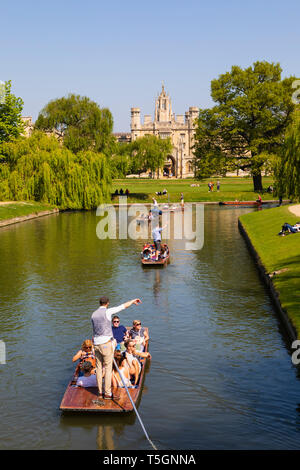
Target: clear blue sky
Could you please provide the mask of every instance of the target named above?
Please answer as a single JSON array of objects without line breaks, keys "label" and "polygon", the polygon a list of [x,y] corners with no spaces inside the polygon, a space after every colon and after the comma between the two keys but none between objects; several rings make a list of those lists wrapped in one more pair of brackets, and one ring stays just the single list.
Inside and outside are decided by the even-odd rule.
[{"label": "clear blue sky", "polygon": [[12,80],[13,92],[24,100],[24,115],[32,115],[34,120],[43,106],[51,99],[60,97],[72,92],[87,96],[110,109],[114,116],[114,132],[130,130],[130,107],[141,107],[141,114],[154,114],[154,100],[163,80],[172,100],[173,112],[183,115],[189,106],[209,107],[212,103],[210,96],[210,81],[230,69],[232,65],[248,66],[258,59],[281,63],[284,76],[294,75],[300,77],[299,47],[300,31],[299,25],[300,9],[300,0],[252,0],[248,2],[233,0],[204,1],[200,0],[152,0],[148,2],[137,1],[65,0],[47,2],[35,0],[20,1],[14,0],[0,4],[0,80]]}]

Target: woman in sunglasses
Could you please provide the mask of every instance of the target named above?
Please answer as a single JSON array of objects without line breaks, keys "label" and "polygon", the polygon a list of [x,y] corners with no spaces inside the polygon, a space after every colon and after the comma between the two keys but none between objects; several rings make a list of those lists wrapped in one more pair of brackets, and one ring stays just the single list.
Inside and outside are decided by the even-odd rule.
[{"label": "woman in sunglasses", "polygon": [[146,330],[141,325],[141,321],[139,320],[134,320],[133,322],[133,326],[129,333],[130,338],[134,341],[137,350],[143,351],[146,343],[149,339],[149,336]]},{"label": "woman in sunglasses", "polygon": [[81,348],[74,356],[72,360],[74,362],[75,362],[79,359],[78,370],[79,370],[84,362],[89,361],[92,365],[93,369],[92,370],[93,375],[95,372],[95,367],[96,363],[94,349],[92,342],[90,339],[86,339],[82,344]]}]

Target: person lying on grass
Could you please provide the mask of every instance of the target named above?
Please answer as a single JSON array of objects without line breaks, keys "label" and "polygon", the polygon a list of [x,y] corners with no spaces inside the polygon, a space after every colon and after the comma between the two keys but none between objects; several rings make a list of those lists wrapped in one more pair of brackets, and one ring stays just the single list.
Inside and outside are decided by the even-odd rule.
[{"label": "person lying on grass", "polygon": [[288,233],[295,233],[300,232],[300,222],[298,222],[292,226],[291,224],[285,223],[282,227],[281,231],[277,234],[281,236],[282,236],[286,235],[286,231]]}]

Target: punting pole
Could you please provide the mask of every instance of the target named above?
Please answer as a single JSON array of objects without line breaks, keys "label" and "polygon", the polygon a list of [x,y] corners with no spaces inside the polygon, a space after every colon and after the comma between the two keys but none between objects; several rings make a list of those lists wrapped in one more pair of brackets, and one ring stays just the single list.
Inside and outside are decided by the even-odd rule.
[{"label": "punting pole", "polygon": [[113,361],[121,379],[128,396],[136,414],[138,418],[144,433],[147,439],[155,451],[157,449],[149,437],[141,419],[139,414],[133,401],[130,395],[128,388],[125,383],[115,360],[115,358],[114,357]]}]

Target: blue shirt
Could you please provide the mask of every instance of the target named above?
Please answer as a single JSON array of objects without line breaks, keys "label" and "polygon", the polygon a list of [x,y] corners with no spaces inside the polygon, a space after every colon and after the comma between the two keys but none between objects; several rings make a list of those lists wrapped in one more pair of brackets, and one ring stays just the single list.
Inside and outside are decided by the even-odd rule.
[{"label": "blue shirt", "polygon": [[124,336],[127,330],[123,325],[118,326],[120,327],[112,327],[113,336],[116,340],[118,344],[119,343],[123,342]]}]

